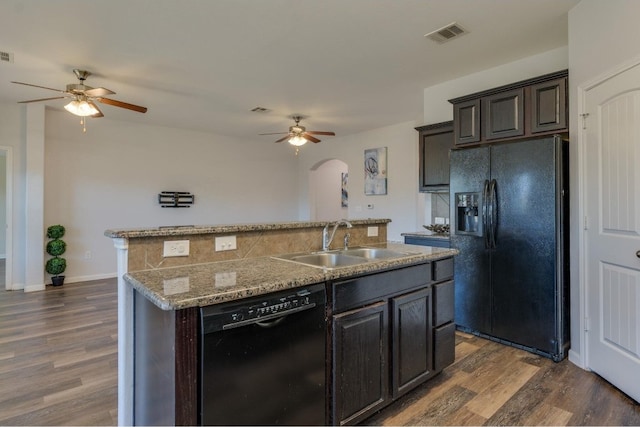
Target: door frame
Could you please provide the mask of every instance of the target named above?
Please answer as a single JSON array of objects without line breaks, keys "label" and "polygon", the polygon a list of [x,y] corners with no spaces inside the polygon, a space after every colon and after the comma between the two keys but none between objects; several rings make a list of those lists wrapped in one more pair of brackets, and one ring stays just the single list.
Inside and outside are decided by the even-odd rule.
[{"label": "door frame", "polygon": [[5,206],[6,211],[5,216],[6,220],[5,263],[5,290],[13,290],[12,270],[13,262],[13,241],[12,237],[13,233],[13,153],[13,147],[7,146],[0,146],[0,151],[4,151],[6,163],[5,170],[6,175]]},{"label": "door frame", "polygon": [[[579,284],[578,320],[580,335],[580,354],[569,358],[572,362],[585,369],[590,370],[589,356],[587,342],[588,337],[586,319],[589,315],[588,309],[589,297],[587,293],[587,271],[586,258],[587,252],[585,235],[588,224],[588,214],[585,207],[587,174],[586,165],[587,160],[586,139],[586,132],[582,122],[589,119],[585,115],[587,94],[589,90],[635,67],[640,65],[640,55],[607,70],[594,78],[577,86],[577,100],[578,114],[576,115],[578,136],[577,141],[578,161],[577,165],[578,171],[578,209],[577,224],[583,224],[577,226],[578,231],[577,238],[579,245]],[[576,316],[572,316],[572,321],[576,319]]]}]

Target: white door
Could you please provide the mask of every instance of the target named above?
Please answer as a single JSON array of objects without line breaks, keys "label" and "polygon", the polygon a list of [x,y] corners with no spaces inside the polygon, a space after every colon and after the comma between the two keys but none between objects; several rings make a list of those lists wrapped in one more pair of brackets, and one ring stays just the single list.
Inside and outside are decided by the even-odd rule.
[{"label": "white door", "polygon": [[587,366],[640,403],[640,64],[629,69],[602,82],[585,92],[585,111],[588,115],[585,122],[586,152],[585,206],[588,226],[585,234],[587,323]]}]

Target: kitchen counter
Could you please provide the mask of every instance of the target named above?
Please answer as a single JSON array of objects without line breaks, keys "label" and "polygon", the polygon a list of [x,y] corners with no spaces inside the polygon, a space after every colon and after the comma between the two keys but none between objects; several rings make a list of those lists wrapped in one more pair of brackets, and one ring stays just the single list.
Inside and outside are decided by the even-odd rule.
[{"label": "kitchen counter", "polygon": [[127,273],[124,277],[126,282],[160,308],[164,310],[174,310],[211,305],[321,282],[382,271],[435,260],[457,255],[458,251],[450,249],[392,243],[375,246],[382,247],[407,254],[403,257],[387,259],[377,259],[361,264],[330,269],[310,266],[271,257],[264,257],[207,263],[177,267],[145,270]]},{"label": "kitchen counter", "polygon": [[[178,226],[118,229],[107,229],[104,234],[112,240],[116,249],[118,286],[118,425],[130,425],[134,423],[133,403],[134,395],[134,302],[143,299],[178,325],[185,325],[182,315],[193,321],[199,306],[219,303],[272,292],[281,289],[292,288],[353,275],[371,273],[458,254],[453,251],[407,245],[406,249],[414,254],[400,259],[377,261],[352,267],[341,267],[331,271],[272,258],[276,254],[320,251],[322,231],[328,222],[293,221],[280,223]],[[387,243],[387,225],[391,219],[348,219],[353,227],[348,229],[352,246],[395,246]],[[175,240],[188,240],[190,248],[187,256],[165,257],[163,251],[164,242]],[[217,237],[237,237],[237,249],[219,251],[214,249]],[[185,419],[192,423],[193,408],[183,408],[184,412],[176,413],[176,419]],[[342,226],[334,243],[335,248],[347,231]],[[191,395],[185,402],[193,402],[198,399]],[[185,336],[184,339],[197,342],[197,338]],[[135,298],[135,293],[141,294],[145,298]]]}]

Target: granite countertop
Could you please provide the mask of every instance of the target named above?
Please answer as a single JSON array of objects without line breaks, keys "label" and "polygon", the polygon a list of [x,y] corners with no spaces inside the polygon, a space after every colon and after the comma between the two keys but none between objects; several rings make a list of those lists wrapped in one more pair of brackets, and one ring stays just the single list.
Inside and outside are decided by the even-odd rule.
[{"label": "granite countertop", "polygon": [[[291,221],[293,222],[246,224],[212,225],[191,225],[150,227],[142,228],[116,229],[109,229],[104,232],[104,236],[112,238],[134,238],[147,237],[178,236],[218,233],[226,233],[288,229],[295,229],[317,227],[324,227],[328,222]],[[373,219],[350,219],[349,222],[354,225],[381,224],[386,224],[392,221],[389,219]]]},{"label": "granite countertop", "polygon": [[124,277],[125,281],[163,310],[174,310],[211,305],[296,287],[407,266],[457,255],[458,251],[454,249],[389,243],[377,246],[406,253],[406,257],[374,260],[361,264],[330,269],[309,266],[272,257],[262,257],[228,261],[222,261],[178,267],[128,272]]},{"label": "granite countertop", "polygon": [[423,231],[409,232],[405,233],[401,233],[401,236],[407,236],[421,238],[433,238],[437,239],[450,240],[450,234],[448,233],[436,233],[431,231],[425,230]]}]

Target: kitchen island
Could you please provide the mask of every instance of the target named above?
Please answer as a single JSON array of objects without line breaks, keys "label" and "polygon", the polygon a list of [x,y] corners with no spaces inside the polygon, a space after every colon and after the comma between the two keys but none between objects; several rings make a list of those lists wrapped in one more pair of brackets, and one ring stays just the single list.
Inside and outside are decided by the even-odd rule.
[{"label": "kitchen island", "polygon": [[[278,253],[319,251],[321,230],[327,223],[292,223],[210,227],[204,233],[202,227],[136,230],[109,230],[104,234],[113,238],[119,251],[119,317],[119,362],[124,361],[119,370],[119,409],[124,415],[118,420],[122,424],[198,424],[199,366],[200,312],[202,308],[314,284],[325,284],[327,288],[327,321],[331,321],[339,289],[350,289],[343,284],[356,279],[409,271],[412,278],[420,276],[419,284],[411,282],[397,290],[392,279],[374,290],[373,300],[388,302],[400,292],[412,291],[420,285],[424,292],[428,288],[429,320],[431,316],[431,285],[437,283],[439,274],[452,285],[451,276],[442,275],[442,271],[452,271],[452,256],[458,254],[455,250],[386,243],[386,225],[390,220],[351,220],[352,228],[338,230],[350,233],[353,245],[382,248],[401,253],[399,257],[365,260],[359,264],[333,268],[320,268],[278,258]],[[175,258],[158,256],[158,244],[170,239],[190,240],[190,252],[200,259],[182,260],[181,266]],[[237,235],[237,249],[217,253],[229,259],[202,261],[202,247],[212,253],[215,237]],[[160,376],[140,394],[135,385]],[[350,423],[358,420],[369,412],[364,411],[344,421]],[[430,353],[430,366],[425,378],[436,373]],[[336,416],[328,414],[329,423],[343,423]],[[154,387],[164,392],[152,394]]]}]

